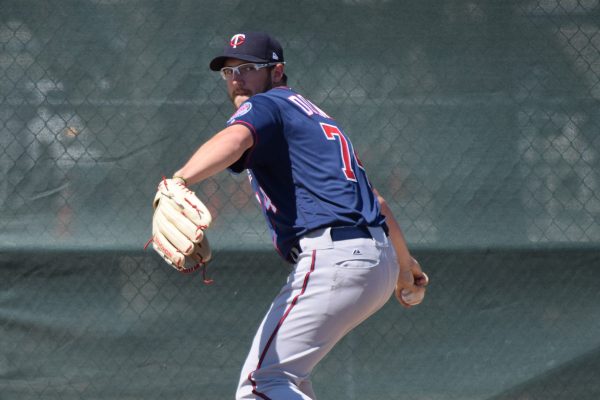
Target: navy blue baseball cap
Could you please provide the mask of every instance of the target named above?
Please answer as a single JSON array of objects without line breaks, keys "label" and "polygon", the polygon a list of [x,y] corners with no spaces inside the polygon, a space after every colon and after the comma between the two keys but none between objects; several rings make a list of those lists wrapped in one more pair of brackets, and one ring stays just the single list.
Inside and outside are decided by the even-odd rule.
[{"label": "navy blue baseball cap", "polygon": [[283,51],[281,44],[274,38],[265,33],[259,32],[246,32],[233,35],[220,56],[214,58],[210,63],[210,69],[214,71],[219,71],[224,65],[225,61],[229,58],[239,59],[245,61],[259,63],[269,63],[284,62]]}]

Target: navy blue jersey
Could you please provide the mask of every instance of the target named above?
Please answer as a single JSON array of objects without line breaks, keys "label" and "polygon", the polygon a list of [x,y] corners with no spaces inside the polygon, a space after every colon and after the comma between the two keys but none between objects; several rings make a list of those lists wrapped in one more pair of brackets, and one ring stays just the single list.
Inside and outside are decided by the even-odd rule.
[{"label": "navy blue jersey", "polygon": [[252,186],[261,205],[273,238],[274,244],[281,256],[289,261],[291,248],[296,245],[300,237],[314,229],[332,226],[381,226],[385,221],[364,170],[350,142],[336,122],[311,102],[287,87],[278,87],[252,97],[240,106],[236,113],[228,120],[227,125],[242,124],[250,128],[255,142],[229,170],[238,173],[247,168]]}]

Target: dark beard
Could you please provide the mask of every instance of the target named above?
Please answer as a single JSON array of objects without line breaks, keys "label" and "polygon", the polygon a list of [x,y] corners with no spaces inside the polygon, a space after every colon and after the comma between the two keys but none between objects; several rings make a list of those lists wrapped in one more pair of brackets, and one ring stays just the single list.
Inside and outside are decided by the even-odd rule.
[{"label": "dark beard", "polygon": [[[243,90],[239,91],[235,91],[229,96],[230,98],[231,103],[237,108],[235,104],[235,97],[241,95],[250,97],[254,95],[247,91]],[[262,93],[264,93],[273,88],[273,82],[271,76],[269,75],[266,83],[263,89],[255,94]]]}]

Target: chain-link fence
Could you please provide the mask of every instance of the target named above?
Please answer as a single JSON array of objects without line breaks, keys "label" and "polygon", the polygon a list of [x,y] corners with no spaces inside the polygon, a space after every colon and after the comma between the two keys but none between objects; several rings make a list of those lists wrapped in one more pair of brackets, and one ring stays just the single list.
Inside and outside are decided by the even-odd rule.
[{"label": "chain-link fence", "polygon": [[150,235],[151,202],[159,179],[180,167],[198,145],[223,127],[232,110],[219,77],[207,65],[231,35],[241,30],[265,30],[279,38],[285,48],[289,84],[336,118],[351,138],[373,182],[395,210],[408,239],[434,280],[427,305],[405,313],[392,303],[347,338],[316,371],[315,386],[322,398],[425,399],[598,398],[600,295],[597,266],[600,255],[600,0],[483,1],[456,0],[407,2],[386,0],[269,1],[119,0],[0,0],[0,256],[0,346],[0,398],[130,399],[147,398],[230,399],[255,326],[288,271],[273,253],[262,217],[245,177],[221,174],[194,188],[214,214],[210,237],[216,255],[211,270],[218,279],[213,287],[201,287],[196,277],[181,277],[141,250]]}]

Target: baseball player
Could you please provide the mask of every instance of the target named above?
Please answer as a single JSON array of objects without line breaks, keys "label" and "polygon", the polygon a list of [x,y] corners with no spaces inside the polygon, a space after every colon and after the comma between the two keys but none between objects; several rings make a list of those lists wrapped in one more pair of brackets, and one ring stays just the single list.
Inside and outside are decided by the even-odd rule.
[{"label": "baseball player", "polygon": [[285,284],[274,300],[259,327],[242,370],[236,395],[236,399],[315,399],[311,384],[311,371],[342,337],[383,306],[393,293],[404,306],[409,307],[420,303],[423,299],[428,278],[410,254],[399,226],[384,200],[372,187],[351,143],[340,124],[308,99],[288,87],[283,50],[278,41],[265,33],[245,32],[232,36],[222,54],[210,61],[210,70],[219,71],[226,84],[227,92],[236,110],[227,123],[227,127],[203,144],[182,168],[175,172],[173,180],[186,185],[195,184],[225,169],[238,173],[245,170],[262,208],[275,248],[282,258],[294,266]]}]

